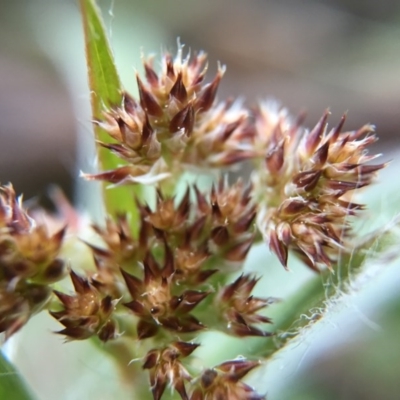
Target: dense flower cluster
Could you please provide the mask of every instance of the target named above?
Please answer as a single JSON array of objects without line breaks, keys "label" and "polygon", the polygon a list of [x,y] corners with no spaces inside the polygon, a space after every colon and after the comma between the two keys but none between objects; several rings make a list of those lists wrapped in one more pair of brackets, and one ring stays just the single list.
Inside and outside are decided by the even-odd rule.
[{"label": "dense flower cluster", "polygon": [[65,227],[50,235],[47,227],[29,216],[22,205],[22,199],[16,197],[13,187],[9,186],[1,187],[0,198],[0,332],[5,332],[7,338],[20,329],[32,315],[41,310],[44,305],[48,300],[51,294],[50,284],[63,278],[65,271],[65,262],[59,257],[59,253],[65,232]]},{"label": "dense flower cluster", "polygon": [[354,191],[370,184],[377,171],[383,168],[386,164],[367,164],[378,156],[367,154],[367,147],[377,140],[373,126],[367,124],[354,132],[341,132],[346,118],[344,115],[336,127],[328,131],[327,120],[329,114],[327,110],[314,128],[309,132],[290,119],[284,109],[278,109],[270,104],[262,104],[258,111],[255,124],[257,147],[263,150],[265,155],[264,161],[254,175],[255,196],[260,204],[257,221],[258,226],[272,251],[276,254],[283,265],[287,266],[288,249],[294,249],[312,269],[318,269],[318,265],[330,266],[335,259],[339,249],[343,248],[350,233],[348,217],[356,214],[363,206],[353,201]]},{"label": "dense flower cluster", "polygon": [[[155,184],[155,202],[136,201],[137,216],[133,224],[126,213],[107,217],[105,223],[91,226],[99,241],[85,242],[93,256],[94,268],[87,268],[82,275],[70,270],[74,293],[68,294],[57,288],[51,313],[64,327],[59,333],[72,340],[96,337],[105,342],[118,339],[140,341],[136,357],[143,360],[142,369],[148,370],[153,399],[160,400],[168,385],[184,400],[265,399],[241,380],[245,375],[259,365],[258,361],[235,359],[197,373],[190,368],[192,355],[199,345],[197,341],[199,333],[207,329],[239,337],[255,336],[266,338],[273,335],[273,329],[265,331],[262,325],[273,322],[263,312],[276,299],[252,295],[259,278],[244,273],[232,280],[231,272],[241,271],[248,252],[255,241],[262,237],[286,268],[289,249],[298,253],[308,266],[317,271],[324,266],[330,268],[351,235],[349,218],[364,208],[352,199],[355,190],[370,184],[375,174],[385,164],[369,165],[375,157],[367,154],[367,147],[376,140],[372,127],[367,125],[354,132],[342,132],[345,117],[332,131],[327,129],[328,111],[311,131],[302,128],[300,121],[293,122],[284,109],[262,103],[254,115],[238,102],[216,103],[216,93],[225,69],[220,67],[212,83],[204,84],[207,57],[202,53],[183,59],[181,48],[175,60],[168,53],[163,56],[161,74],[155,72],[152,59],[144,61],[146,84],[138,75],[139,100],[124,92],[122,104],[104,111],[104,119],[96,122],[109,134],[111,143],[99,143],[125,162],[116,169],[85,176],[89,180],[102,180],[116,184]],[[46,228],[29,217],[16,199],[12,187],[4,187],[0,199],[0,329],[9,336],[21,327],[33,313],[42,307],[51,294],[50,284],[64,276],[64,262],[58,257],[65,229],[49,235]],[[254,166],[248,185],[241,180],[232,183],[223,174],[204,190],[194,183],[183,193],[170,193],[187,168],[216,176],[216,171],[237,166],[244,161]]]},{"label": "dense flower cluster", "polygon": [[[152,390],[155,399],[160,399],[167,385],[175,389],[183,399],[187,398],[186,387],[194,378],[185,367],[185,363],[190,361],[190,355],[199,346],[191,342],[199,332],[205,329],[220,330],[234,336],[270,336],[256,325],[272,321],[258,312],[272,303],[274,299],[253,297],[251,293],[258,280],[245,275],[216,291],[216,284],[231,272],[241,266],[254,239],[253,224],[255,213],[250,196],[250,187],[245,187],[241,181],[231,186],[221,180],[207,196],[195,186],[192,191],[188,190],[180,200],[164,196],[159,191],[153,208],[146,204],[138,203],[140,226],[135,236],[125,216],[119,215],[115,221],[108,219],[103,227],[96,225],[92,228],[102,240],[102,244],[87,244],[93,253],[96,269],[86,271],[86,277],[81,277],[72,271],[71,276],[75,294],[71,295],[54,291],[61,303],[61,308],[50,313],[65,326],[59,333],[66,336],[67,340],[80,339],[96,336],[103,341],[117,339],[121,334],[125,336],[131,334],[135,340],[146,341],[143,368],[149,370]],[[250,388],[239,381],[235,374],[222,378],[218,378],[212,388],[202,388],[205,393],[222,391],[250,393]],[[157,350],[152,346],[167,335],[180,340]],[[218,385],[225,387],[225,380],[230,382],[230,389],[218,389]],[[125,325],[123,331],[117,324],[123,317]],[[124,329],[129,325],[134,326],[133,332],[127,333]],[[207,311],[211,305],[215,313]],[[204,394],[205,398],[214,398],[209,394]]]},{"label": "dense flower cluster", "polygon": [[162,71],[159,77],[154,69],[152,59],[144,61],[147,84],[144,84],[138,75],[139,102],[125,92],[121,106],[106,112],[103,121],[97,122],[117,143],[100,143],[127,162],[125,166],[95,175],[84,175],[89,179],[100,179],[115,183],[152,183],[169,177],[186,168],[205,169],[218,168],[236,163],[252,157],[253,151],[247,143],[252,133],[248,130],[248,113],[239,102],[227,102],[215,105],[215,98],[220,81],[224,73],[224,68],[220,67],[213,81],[206,85],[202,84],[206,73],[206,55],[202,53],[183,59],[181,48],[175,60],[167,52],[162,59]]}]

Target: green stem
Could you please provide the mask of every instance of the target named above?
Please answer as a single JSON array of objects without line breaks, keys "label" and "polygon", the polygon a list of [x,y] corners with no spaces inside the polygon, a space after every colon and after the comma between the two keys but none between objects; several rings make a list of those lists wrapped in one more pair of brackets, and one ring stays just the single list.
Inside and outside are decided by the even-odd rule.
[{"label": "green stem", "polygon": [[[106,34],[103,22],[101,18],[100,12],[94,0],[80,0],[80,4],[85,40],[85,47],[88,71],[88,76],[89,88],[91,96],[92,116],[94,121],[99,121],[103,119],[103,112],[111,107],[119,106],[122,101],[122,95],[123,89],[115,66],[111,49]],[[138,185],[122,186],[111,189],[107,189],[108,184],[103,182],[103,197],[107,213],[112,214],[119,212],[131,212],[134,220],[137,220],[137,212],[133,198],[135,193],[138,189]],[[122,163],[121,160],[114,155],[108,150],[97,145],[97,151],[100,169],[104,171],[114,169]],[[102,142],[109,143],[111,139],[107,132],[95,124],[94,129],[96,139]]]}]

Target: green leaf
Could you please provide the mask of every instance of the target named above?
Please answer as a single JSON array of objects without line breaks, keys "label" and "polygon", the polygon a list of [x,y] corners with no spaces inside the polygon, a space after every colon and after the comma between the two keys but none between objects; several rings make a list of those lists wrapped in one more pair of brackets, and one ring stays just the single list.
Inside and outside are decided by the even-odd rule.
[{"label": "green leaf", "polygon": [[[102,120],[104,110],[110,107],[119,105],[122,100],[122,86],[117,71],[100,12],[94,0],[80,0],[81,13],[83,22],[88,73],[89,89],[90,89],[93,120]],[[118,212],[131,212],[135,214],[135,207],[133,199],[134,190],[138,188],[133,186],[108,189],[105,182],[103,186],[104,199],[107,212],[111,214]],[[97,151],[99,162],[99,166],[103,171],[113,169],[122,164],[121,160],[114,155],[108,150],[97,145]],[[110,136],[102,129],[97,124],[94,128],[96,139],[106,143],[111,141]]]},{"label": "green leaf", "polygon": [[33,400],[35,397],[31,394],[22,378],[12,365],[4,356],[0,350],[0,399],[25,400]]}]

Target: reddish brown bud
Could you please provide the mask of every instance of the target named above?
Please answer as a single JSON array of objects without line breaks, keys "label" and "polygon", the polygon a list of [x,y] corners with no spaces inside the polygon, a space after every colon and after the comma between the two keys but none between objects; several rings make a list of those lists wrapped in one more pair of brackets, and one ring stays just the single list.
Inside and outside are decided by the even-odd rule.
[{"label": "reddish brown bud", "polygon": [[137,334],[139,339],[141,340],[152,337],[156,335],[158,331],[158,326],[153,322],[155,321],[149,322],[143,319],[138,322],[137,329]]},{"label": "reddish brown bud", "polygon": [[291,198],[283,201],[279,208],[279,214],[284,217],[289,216],[293,216],[298,214],[302,212],[306,209],[307,209],[308,202],[306,201],[301,197],[297,197],[295,198]]},{"label": "reddish brown bud", "polygon": [[149,311],[150,310],[147,310],[144,304],[137,300],[132,300],[131,302],[125,303],[124,302],[124,306],[128,308],[134,312],[137,316],[146,318],[150,314]]},{"label": "reddish brown bud", "polygon": [[230,138],[237,128],[239,128],[243,123],[245,118],[242,117],[235,121],[225,126],[224,128],[219,135],[218,140],[222,141],[220,142],[224,142],[226,141]]},{"label": "reddish brown bud", "polygon": [[200,345],[201,344],[190,342],[183,342],[179,341],[181,342],[174,342],[173,345],[178,351],[179,353],[182,357],[186,357],[193,353],[193,351],[197,349]]},{"label": "reddish brown bud", "polygon": [[170,92],[170,96],[172,96],[182,103],[186,102],[187,98],[187,92],[184,84],[182,80],[182,74],[183,73],[179,72],[176,80]]},{"label": "reddish brown bud", "polygon": [[290,224],[286,222],[281,222],[276,226],[276,230],[277,240],[283,244],[286,248],[291,244],[292,240],[292,236]]},{"label": "reddish brown bud", "polygon": [[114,321],[108,321],[100,330],[98,334],[100,340],[104,342],[106,342],[115,338],[116,336],[116,327]]},{"label": "reddish brown bud", "polygon": [[151,63],[145,62],[144,61],[145,74],[147,82],[152,86],[155,87],[158,85],[158,77],[156,73],[150,64]]},{"label": "reddish brown bud", "polygon": [[133,114],[135,113],[138,106],[138,105],[134,98],[131,96],[126,92],[124,92],[123,95],[123,104],[124,108],[127,113]]},{"label": "reddish brown bud", "polygon": [[58,281],[62,278],[64,277],[66,270],[65,262],[60,259],[56,259],[49,264],[46,268],[43,273],[43,277],[46,282],[51,283]]},{"label": "reddish brown bud", "polygon": [[170,304],[171,308],[176,311],[182,313],[188,313],[194,308],[204,299],[209,295],[209,292],[205,292],[192,290],[186,290],[183,294],[179,296],[175,296],[171,299]]},{"label": "reddish brown bud", "polygon": [[169,130],[172,134],[184,128],[186,136],[189,136],[192,132],[195,120],[195,116],[194,109],[192,103],[188,103],[185,107],[176,114],[171,120],[169,126]]},{"label": "reddish brown bud", "polygon": [[210,206],[205,197],[200,191],[196,185],[194,185],[194,187],[197,203],[197,207],[199,211],[203,214],[208,214],[210,211]]},{"label": "reddish brown bud", "polygon": [[166,74],[169,78],[173,79],[175,78],[175,74],[173,62],[172,56],[170,54],[166,54],[165,57]]},{"label": "reddish brown bud", "polygon": [[134,299],[135,299],[140,296],[143,287],[142,282],[141,280],[134,276],[121,269],[121,272],[127,286],[129,292]]},{"label": "reddish brown bud", "polygon": [[339,124],[333,129],[331,131],[327,136],[327,141],[329,141],[329,143],[333,143],[336,142],[341,132],[343,127],[346,120],[347,114],[344,114],[341,118]]},{"label": "reddish brown bud", "polygon": [[230,374],[231,378],[237,381],[241,379],[246,375],[252,370],[260,365],[260,361],[252,361],[244,359],[237,359],[235,360],[228,361],[219,365],[215,368],[225,373]]},{"label": "reddish brown bud", "polygon": [[212,83],[211,83],[204,88],[202,92],[199,96],[195,103],[195,109],[201,112],[204,112],[209,110],[213,104],[215,99],[219,84],[224,72],[223,70],[219,70],[217,74]]},{"label": "reddish brown bud", "polygon": [[271,173],[276,174],[278,174],[282,167],[284,162],[284,151],[285,141],[283,140],[267,155],[266,160],[267,167]]},{"label": "reddish brown bud", "polygon": [[163,111],[161,107],[158,103],[154,96],[151,93],[151,92],[146,89],[139,77],[138,75],[137,78],[137,82],[138,86],[141,105],[146,112],[153,116],[160,117],[163,115]]},{"label": "reddish brown bud", "polygon": [[311,163],[314,164],[314,168],[319,168],[323,166],[327,160],[328,156],[329,147],[329,143],[328,141],[320,147],[318,149],[314,154],[311,159]]},{"label": "reddish brown bud", "polygon": [[84,278],[78,275],[72,270],[71,269],[70,275],[75,291],[79,294],[85,294],[90,292],[91,290],[89,282]]},{"label": "reddish brown bud", "polygon": [[211,231],[211,238],[215,244],[219,246],[223,246],[229,243],[229,233],[227,228],[223,226],[218,226]]},{"label": "reddish brown bud", "polygon": [[165,327],[173,331],[184,333],[196,332],[205,328],[205,326],[196,318],[191,315],[186,315],[181,317],[172,316],[161,318],[159,318],[160,323]]},{"label": "reddish brown bud", "polygon": [[322,139],[325,133],[327,124],[327,120],[330,113],[327,109],[321,118],[311,132],[306,136],[305,141],[305,146],[306,154],[309,156],[313,154],[315,150],[318,146]]},{"label": "reddish brown bud", "polygon": [[149,119],[147,115],[146,116],[145,121],[143,125],[142,134],[142,143],[144,144],[148,144],[153,135],[154,131],[149,121]]},{"label": "reddish brown bud", "polygon": [[322,173],[321,171],[304,171],[296,175],[293,179],[293,183],[297,185],[298,188],[301,188],[308,192],[313,190],[316,186],[317,185]]},{"label": "reddish brown bud", "polygon": [[127,182],[132,177],[143,175],[148,171],[148,167],[132,166],[127,165],[127,166],[120,167],[113,170],[106,171],[98,174],[87,174],[81,173],[81,177],[82,177],[88,180],[103,180],[107,181],[111,183],[118,183]]},{"label": "reddish brown bud", "polygon": [[279,260],[284,267],[287,268],[288,250],[286,246],[279,240],[277,235],[275,231],[271,231],[269,237],[269,246],[270,250],[274,252],[278,257]]}]

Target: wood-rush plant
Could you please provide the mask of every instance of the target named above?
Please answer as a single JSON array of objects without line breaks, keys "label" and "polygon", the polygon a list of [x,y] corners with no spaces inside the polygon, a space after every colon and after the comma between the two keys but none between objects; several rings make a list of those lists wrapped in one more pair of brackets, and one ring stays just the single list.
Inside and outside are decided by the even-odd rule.
[{"label": "wood-rush plant", "polygon": [[[184,54],[180,45],[176,56],[164,52],[159,69],[151,57],[144,60],[144,76],[136,75],[139,97],[130,96],[121,86],[94,1],[81,0],[92,103],[100,171],[94,174],[82,174],[85,179],[104,181],[104,202],[108,213],[102,222],[91,225],[99,240],[86,243],[94,262],[81,271],[69,264],[67,251],[60,255],[65,243],[80,237],[73,220],[66,218],[55,231],[54,216],[50,225],[41,213],[29,214],[10,185],[2,187],[0,197],[0,329],[7,339],[23,327],[30,318],[45,309],[61,324],[59,333],[68,341],[89,339],[106,343],[102,349],[110,353],[125,371],[131,370],[134,381],[132,397],[160,399],[170,395],[166,389],[171,388],[176,398],[195,400],[253,400],[266,398],[242,380],[295,335],[299,328],[312,322],[298,317],[316,307],[323,313],[325,299],[339,296],[350,276],[360,271],[367,251],[383,231],[358,246],[350,222],[362,212],[364,206],[353,201],[354,193],[369,184],[384,164],[370,164],[377,157],[366,152],[376,138],[371,124],[349,132],[344,129],[345,116],[332,128],[328,128],[328,111],[310,131],[274,104],[262,103],[252,112],[239,101],[218,102],[215,97],[225,69],[220,67],[211,82],[206,83],[207,56],[203,53]],[[311,285],[299,290],[300,297],[274,322],[264,312],[276,299],[251,294],[260,277],[243,272],[243,265],[252,246],[261,240],[276,256],[277,262],[287,268],[289,253],[297,256],[319,276]],[[243,338],[260,337],[261,341],[247,353],[243,346],[235,357],[212,367],[196,355],[204,330]],[[252,167],[251,178],[245,183],[240,179],[234,182],[227,178],[229,172],[245,162]],[[12,389],[23,398],[32,398],[15,375]],[[214,182],[207,187],[197,184],[195,176],[206,175]],[[323,287],[320,275],[333,277],[330,291]],[[57,283],[67,275],[71,279],[73,291]],[[188,171],[193,174],[184,191],[178,189]],[[341,272],[340,283],[334,276],[339,267]],[[3,359],[3,369],[12,367]],[[382,250],[387,243],[382,239],[379,244]]]}]

